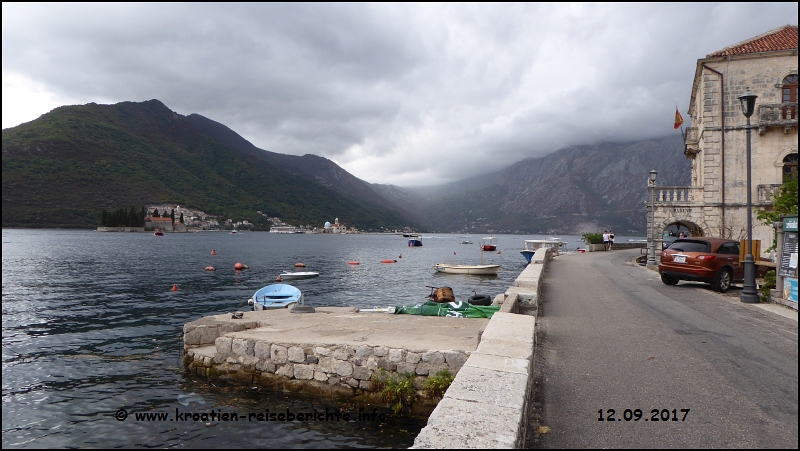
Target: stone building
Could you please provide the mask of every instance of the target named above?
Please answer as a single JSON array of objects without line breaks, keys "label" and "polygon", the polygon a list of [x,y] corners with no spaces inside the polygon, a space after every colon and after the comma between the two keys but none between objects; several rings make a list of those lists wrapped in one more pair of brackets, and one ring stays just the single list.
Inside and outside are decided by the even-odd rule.
[{"label": "stone building", "polygon": [[747,195],[746,118],[742,113],[739,97],[748,90],[757,95],[755,111],[751,118],[751,182],[753,238],[765,244],[760,249],[767,249],[772,241],[772,229],[756,221],[756,208],[769,208],[772,204],[772,195],[788,176],[797,176],[798,154],[797,102],[798,82],[798,26],[787,25],[712,53],[697,61],[688,114],[691,118],[691,126],[685,132],[685,156],[692,160],[692,187],[651,186],[654,212],[648,211],[648,230],[654,240],[660,241],[666,229],[678,226],[696,236],[718,236],[743,240],[747,235]]}]

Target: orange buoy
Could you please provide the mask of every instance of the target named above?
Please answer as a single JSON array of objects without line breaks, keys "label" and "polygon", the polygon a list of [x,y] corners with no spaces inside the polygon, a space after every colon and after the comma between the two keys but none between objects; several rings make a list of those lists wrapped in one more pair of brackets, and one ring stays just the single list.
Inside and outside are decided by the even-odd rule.
[{"label": "orange buoy", "polygon": [[234,265],[234,269],[239,270],[245,269],[245,265],[239,262],[238,262]]},{"label": "orange buoy", "polygon": [[401,253],[398,257],[398,258],[402,258],[402,254]]},{"label": "orange buoy", "polygon": [[299,262],[294,264],[295,267],[306,267],[305,263]]},{"label": "orange buoy", "polygon": [[204,270],[209,271],[215,271],[215,268],[212,266],[208,266],[204,268],[206,269]]},{"label": "orange buoy", "polygon": [[497,254],[501,254],[501,251],[497,251]]},{"label": "orange buoy", "polygon": [[456,255],[456,252],[454,250],[454,255]]},{"label": "orange buoy", "polygon": [[351,261],[349,262],[348,263],[348,264],[353,265],[357,265],[361,264],[357,261]]},{"label": "orange buoy", "polygon": [[214,251],[212,248],[211,255],[216,255],[215,249]]},{"label": "orange buoy", "polygon": [[395,263],[398,261],[396,260],[389,259],[385,259],[380,261],[382,262],[380,263]]},{"label": "orange buoy", "polygon": [[171,290],[174,291],[178,291],[178,289],[177,284],[173,284],[173,286]]}]

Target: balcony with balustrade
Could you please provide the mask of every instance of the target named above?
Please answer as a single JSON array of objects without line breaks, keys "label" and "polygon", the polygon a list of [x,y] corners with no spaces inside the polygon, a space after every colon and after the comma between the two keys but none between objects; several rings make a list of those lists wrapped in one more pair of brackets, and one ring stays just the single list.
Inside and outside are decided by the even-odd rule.
[{"label": "balcony with balustrade", "polygon": [[757,186],[757,196],[755,204],[761,207],[769,206],[773,205],[773,201],[774,197],[778,194],[782,184],[761,184]]},{"label": "balcony with balustrade", "polygon": [[798,123],[797,112],[798,102],[788,102],[784,103],[766,103],[758,105],[757,109],[758,125],[758,134],[763,136],[770,127],[778,127],[783,128],[784,133],[789,133],[793,127],[797,127]]},{"label": "balcony with balustrade", "polygon": [[656,207],[676,207],[685,206],[689,207],[699,205],[703,203],[703,187],[679,186],[656,186],[654,196]]}]

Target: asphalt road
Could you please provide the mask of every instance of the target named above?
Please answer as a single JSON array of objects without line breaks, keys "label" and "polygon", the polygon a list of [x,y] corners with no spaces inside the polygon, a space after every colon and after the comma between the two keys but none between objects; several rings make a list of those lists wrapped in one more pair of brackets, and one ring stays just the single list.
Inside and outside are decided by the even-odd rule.
[{"label": "asphalt road", "polygon": [[546,448],[798,448],[798,325],[796,313],[785,316],[739,301],[737,288],[727,295],[714,292],[705,284],[686,282],[673,286],[663,285],[657,273],[635,264],[638,250],[559,255],[546,270],[538,328],[533,405],[529,413],[528,446]]}]

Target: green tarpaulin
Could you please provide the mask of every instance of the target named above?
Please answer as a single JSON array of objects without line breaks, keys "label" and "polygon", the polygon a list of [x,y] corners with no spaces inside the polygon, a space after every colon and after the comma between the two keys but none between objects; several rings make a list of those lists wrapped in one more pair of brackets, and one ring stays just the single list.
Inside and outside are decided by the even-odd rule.
[{"label": "green tarpaulin", "polygon": [[423,303],[409,306],[396,306],[394,314],[407,314],[427,316],[459,317],[468,318],[491,318],[493,314],[499,310],[501,306],[483,306],[473,305],[466,302],[437,303],[431,301],[427,301]]}]

